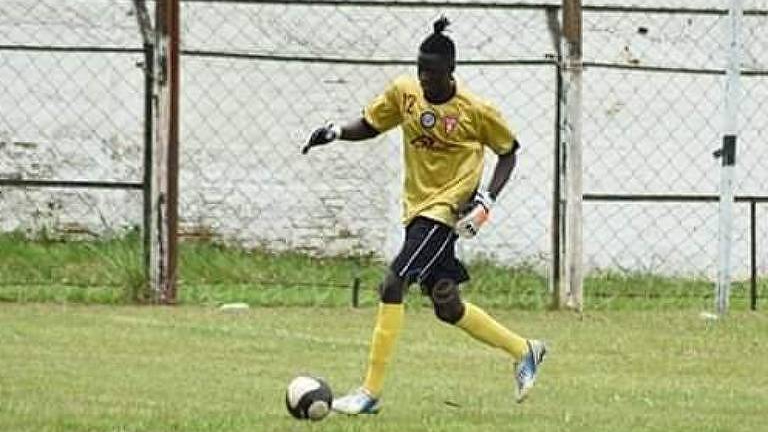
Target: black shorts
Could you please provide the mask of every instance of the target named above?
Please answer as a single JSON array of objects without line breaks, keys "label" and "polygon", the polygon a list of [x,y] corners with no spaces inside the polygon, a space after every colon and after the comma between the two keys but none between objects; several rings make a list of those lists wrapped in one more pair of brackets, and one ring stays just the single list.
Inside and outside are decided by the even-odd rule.
[{"label": "black shorts", "polygon": [[442,223],[422,217],[416,217],[406,228],[404,243],[400,251],[391,264],[390,269],[396,275],[407,280],[408,284],[419,282],[427,294],[436,282],[442,279],[449,279],[458,284],[469,280],[469,276],[464,266],[455,256],[455,243],[457,236],[452,228]]}]

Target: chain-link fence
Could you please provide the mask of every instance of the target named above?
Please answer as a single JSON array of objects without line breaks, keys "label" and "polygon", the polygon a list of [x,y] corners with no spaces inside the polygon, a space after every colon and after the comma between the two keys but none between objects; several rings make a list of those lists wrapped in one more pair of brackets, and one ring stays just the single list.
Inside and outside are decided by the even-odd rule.
[{"label": "chain-link fence", "polygon": [[[531,263],[543,270],[551,260],[550,232],[558,99],[554,61],[556,51],[548,25],[553,6],[393,4],[280,3],[244,4],[197,2],[184,5],[185,116],[183,188],[199,192],[182,196],[184,222],[237,241],[279,249],[305,249],[324,254],[359,252],[392,255],[399,242],[400,135],[394,132],[368,143],[342,143],[303,159],[296,152],[310,130],[326,120],[350,119],[397,74],[412,73],[414,52],[436,16],[449,14],[461,61],[456,74],[471,88],[497,102],[516,129],[524,149],[512,184],[502,197],[493,228],[461,248],[466,258],[488,258],[504,265]],[[720,164],[711,157],[721,137],[727,16],[723,10],[587,7],[584,13],[585,90],[584,99],[585,193],[596,197],[585,204],[585,247],[587,268],[711,278],[717,263],[717,205],[712,202],[686,202],[684,195],[716,195]],[[765,149],[759,145],[765,123],[765,64],[760,56],[765,40],[765,12],[749,11],[745,19],[744,93],[739,195],[766,195]],[[738,205],[735,264],[737,277],[745,278],[749,271],[748,206]],[[680,195],[680,201],[656,202],[636,198],[618,203],[600,200],[601,195],[642,195]],[[758,243],[765,244],[767,231],[762,229]],[[765,274],[768,262],[758,263]]]},{"label": "chain-link fence", "polygon": [[[475,242],[462,244],[465,257],[483,256],[506,265],[531,262],[544,269],[548,248],[555,121],[557,103],[553,40],[547,36],[547,9],[532,7],[494,7],[486,5],[439,10],[424,4],[403,5],[282,3],[278,2],[243,3],[183,2],[182,65],[182,150],[180,190],[195,192],[180,195],[180,226],[187,232],[215,233],[219,238],[245,246],[323,255],[374,255],[385,259],[395,253],[401,238],[401,133],[392,132],[365,143],[340,142],[304,157],[298,153],[312,129],[329,120],[344,122],[360,115],[361,109],[397,75],[414,73],[417,46],[431,30],[432,22],[443,12],[449,15],[460,59],[456,74],[474,91],[497,102],[519,134],[523,148],[520,167],[496,213],[494,227]],[[519,37],[517,32],[545,37],[528,39]],[[497,31],[502,22],[516,31]]]},{"label": "chain-link fence", "polygon": [[[298,152],[311,130],[329,120],[343,121],[358,116],[362,107],[399,74],[413,74],[416,49],[438,15],[448,14],[459,57],[457,77],[475,92],[496,102],[515,129],[523,148],[513,179],[502,196],[491,227],[475,240],[461,243],[460,252],[467,259],[486,259],[505,266],[533,266],[544,276],[553,258],[551,240],[558,127],[557,48],[551,27],[560,15],[559,2],[553,4],[252,1],[182,1],[180,235],[210,238],[244,247],[327,255],[372,255],[385,258],[396,252],[402,234],[400,224],[401,145],[399,131],[362,143],[337,143],[303,158]],[[721,138],[727,15],[721,10],[586,6],[584,12],[584,101],[585,259],[588,269],[712,278],[717,259],[717,206],[715,202],[632,200],[638,195],[716,195],[720,164],[711,157]],[[14,176],[22,159],[11,155],[43,136],[57,137],[24,168],[29,174],[35,161],[56,161],[42,177],[130,181],[140,177],[142,92],[141,41],[130,1],[12,1],[0,3],[3,88],[2,135],[2,177]],[[768,41],[767,13],[746,2],[744,67],[737,196],[767,195],[765,134],[767,93],[765,51]],[[77,193],[81,204],[63,204],[58,213],[96,233],[141,223],[140,193],[111,191]],[[31,213],[61,194],[3,187],[3,231],[31,226]],[[749,274],[749,205],[737,204],[734,266],[739,279]],[[760,251],[768,248],[768,230],[760,225],[756,242]],[[764,252],[756,263],[761,274],[768,272]],[[765,205],[757,204],[758,221],[765,220]],[[586,289],[599,289],[600,278]]]},{"label": "chain-link fence", "polygon": [[[101,1],[8,0],[0,2],[0,229],[3,246],[0,285],[23,287],[48,284],[101,286],[124,282],[127,271],[138,284],[143,276],[139,230],[142,222],[142,174],[145,77],[140,65],[144,58],[141,39],[131,1]],[[61,240],[90,240],[87,246],[65,250],[56,245]],[[110,253],[104,253],[103,245],[94,245],[93,240],[118,244]],[[26,239],[27,245],[18,249],[17,239]]]},{"label": "chain-link fence", "polygon": [[[585,258],[588,268],[683,275],[708,280],[716,279],[718,256],[718,194],[721,162],[713,158],[713,151],[720,147],[724,126],[725,67],[730,36],[726,10],[637,10],[618,8],[588,8],[584,14],[585,89],[584,124]],[[754,270],[764,275],[768,269],[765,253],[750,256],[768,245],[768,230],[763,226],[751,226],[756,214],[765,214],[768,179],[763,168],[768,161],[768,149],[765,145],[768,101],[768,62],[764,59],[768,38],[768,10],[748,10],[743,20],[743,66],[737,170],[733,260],[735,280],[748,280]],[[735,295],[747,296],[746,285],[739,285]],[[751,230],[758,231],[752,242]]]},{"label": "chain-link fence", "polygon": [[[401,6],[282,4],[240,4],[196,2],[184,4],[184,96],[181,109],[184,113],[182,189],[197,191],[181,197],[185,224],[200,226],[243,243],[281,249],[308,249],[322,254],[357,253],[391,254],[398,245],[400,208],[400,135],[394,132],[366,143],[339,143],[303,158],[298,151],[312,129],[328,120],[345,121],[358,116],[363,106],[399,74],[413,73],[416,49],[441,11],[423,5]],[[547,36],[547,22],[544,8],[494,8],[481,6],[448,10],[460,58],[457,74],[472,90],[497,101],[517,131],[523,146],[521,166],[500,207],[493,232],[465,246],[468,255],[484,252],[507,264],[546,257],[551,191],[553,135],[556,103],[554,63],[546,57],[555,50],[549,38],[535,38],[535,43],[516,36],[517,32]],[[500,22],[515,28],[515,32],[498,32]]]}]

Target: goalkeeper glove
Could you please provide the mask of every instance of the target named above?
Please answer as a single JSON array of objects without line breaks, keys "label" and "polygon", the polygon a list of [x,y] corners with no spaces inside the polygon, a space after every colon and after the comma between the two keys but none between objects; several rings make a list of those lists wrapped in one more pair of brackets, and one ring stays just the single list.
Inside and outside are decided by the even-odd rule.
[{"label": "goalkeeper glove", "polygon": [[325,126],[315,129],[312,133],[306,145],[302,149],[302,154],[305,154],[313,147],[327,144],[341,137],[341,127],[332,123],[327,123]]},{"label": "goalkeeper glove", "polygon": [[455,226],[455,230],[458,235],[463,238],[471,238],[476,235],[483,224],[488,220],[491,209],[495,201],[488,191],[481,190],[475,193],[472,199],[459,209],[459,219]]}]

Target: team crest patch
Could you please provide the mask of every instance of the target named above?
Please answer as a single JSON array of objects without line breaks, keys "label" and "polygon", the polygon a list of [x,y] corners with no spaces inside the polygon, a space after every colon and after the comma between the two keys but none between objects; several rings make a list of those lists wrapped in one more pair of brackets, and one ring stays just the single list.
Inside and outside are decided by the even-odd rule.
[{"label": "team crest patch", "polygon": [[452,116],[446,116],[442,118],[442,120],[444,125],[445,133],[448,134],[455,130],[458,125],[458,117],[456,116],[450,115]]},{"label": "team crest patch", "polygon": [[420,117],[420,121],[421,125],[425,128],[430,129],[434,127],[436,123],[436,114],[430,111],[426,111],[421,113]]}]

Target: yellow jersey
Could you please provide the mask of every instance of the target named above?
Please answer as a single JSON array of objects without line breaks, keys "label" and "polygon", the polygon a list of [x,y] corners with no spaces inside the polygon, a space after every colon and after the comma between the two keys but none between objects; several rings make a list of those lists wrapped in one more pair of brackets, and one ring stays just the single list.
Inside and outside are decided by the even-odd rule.
[{"label": "yellow jersey", "polygon": [[401,76],[396,79],[364,109],[364,119],[377,131],[384,132],[400,124],[403,134],[404,157],[403,222],[406,226],[414,217],[421,216],[453,226],[457,220],[456,212],[459,206],[468,201],[479,186],[483,172],[484,148],[488,145],[497,155],[511,152],[515,136],[497,109],[490,103],[467,90],[460,82],[456,82],[456,94],[448,101],[441,104],[432,104],[425,99],[421,86],[415,77]]}]

